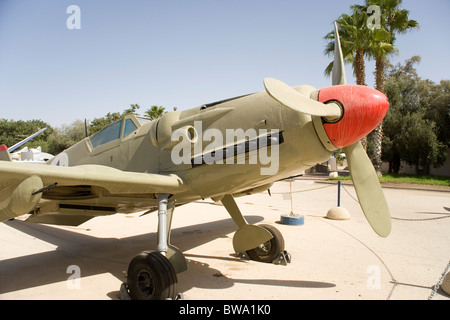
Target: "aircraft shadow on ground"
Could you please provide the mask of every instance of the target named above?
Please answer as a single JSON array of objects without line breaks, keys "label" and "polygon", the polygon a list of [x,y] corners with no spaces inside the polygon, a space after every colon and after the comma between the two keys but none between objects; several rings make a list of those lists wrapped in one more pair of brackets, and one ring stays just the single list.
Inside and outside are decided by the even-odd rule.
[{"label": "aircraft shadow on ground", "polygon": [[[123,238],[100,238],[46,225],[32,224],[14,220],[3,222],[8,226],[57,247],[55,250],[8,259],[0,261],[0,294],[31,288],[67,280],[72,273],[67,273],[67,268],[72,265],[77,265],[80,269],[82,278],[105,273],[110,273],[121,281],[126,282],[125,273],[132,258],[137,254],[145,250],[153,250],[156,246],[156,232]],[[335,286],[334,284],[322,282],[267,279],[233,279],[212,268],[208,264],[195,260],[201,257],[187,253],[186,258],[188,262],[189,270],[179,275],[179,292],[184,292],[194,287],[202,287],[218,289],[232,287],[236,282],[243,283],[296,287],[326,288]],[[236,231],[236,227],[231,218],[179,228],[173,228],[171,236],[171,242],[184,252],[203,244],[227,235]],[[234,257],[214,257],[204,256],[213,259],[224,259],[238,263],[246,263],[242,259]],[[264,217],[256,216],[246,216],[248,223],[255,224],[261,222]],[[104,294],[116,300],[119,291]],[[209,279],[205,282],[205,275],[210,275]],[[232,250],[232,244],[230,238],[230,254]]]},{"label": "aircraft shadow on ground", "polygon": [[[277,286],[303,288],[325,288],[336,287],[333,283],[322,282],[302,280],[284,279],[239,279],[230,277],[218,270],[212,268],[206,263],[191,259],[196,258],[223,259],[240,263],[246,263],[245,261],[239,258],[224,258],[193,255],[187,254],[187,257],[190,273],[183,274],[180,276],[181,280],[178,287],[181,292],[185,292],[193,287],[209,289],[223,289],[232,287],[237,283],[258,285],[271,286]],[[283,266],[274,266],[278,268],[283,268]],[[282,277],[282,272],[279,273]]]}]

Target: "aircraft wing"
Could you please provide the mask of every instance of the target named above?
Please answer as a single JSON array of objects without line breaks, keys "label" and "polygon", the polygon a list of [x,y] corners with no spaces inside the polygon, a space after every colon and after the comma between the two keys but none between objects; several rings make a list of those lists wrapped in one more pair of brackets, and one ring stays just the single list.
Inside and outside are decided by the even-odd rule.
[{"label": "aircraft wing", "polygon": [[[172,174],[165,175],[161,174],[128,172],[100,165],[84,165],[69,167],[64,167],[45,165],[24,164],[5,161],[0,161],[0,222],[32,211],[43,201],[48,203],[42,205],[41,211],[49,207],[48,211],[67,211],[71,209],[72,214],[89,212],[90,217],[96,216],[97,208],[99,215],[105,210],[111,214],[120,208],[120,201],[127,204],[130,209],[133,205],[134,199],[138,199],[142,202],[156,193],[164,193],[175,194],[180,193],[189,189],[179,176]],[[90,190],[91,194],[87,194],[85,190]]]},{"label": "aircraft wing", "polygon": [[114,194],[158,193],[178,193],[187,189],[182,180],[177,176],[173,174],[167,175],[146,173],[128,172],[100,165],[83,165],[71,167],[64,167],[27,164],[23,164],[11,162],[0,161],[0,189],[16,181],[32,176],[37,176],[41,178],[44,186],[57,182],[58,186],[88,185],[101,187]]}]

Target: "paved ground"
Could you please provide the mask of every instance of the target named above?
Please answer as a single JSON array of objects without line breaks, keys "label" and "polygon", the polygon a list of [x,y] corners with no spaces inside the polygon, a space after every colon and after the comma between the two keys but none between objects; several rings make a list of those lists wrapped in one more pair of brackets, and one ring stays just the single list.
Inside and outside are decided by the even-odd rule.
[{"label": "paved ground", "polygon": [[[244,299],[358,299],[425,300],[432,296],[432,300],[450,300],[449,296],[439,289],[433,294],[433,288],[438,282],[450,261],[450,212],[445,209],[450,207],[450,192],[395,189],[389,188],[384,189],[391,210],[393,227],[391,235],[386,239],[378,237],[366,222],[360,209],[352,186],[344,186],[340,204],[351,212],[351,220],[342,221],[325,219],[328,210],[336,205],[337,187],[303,177],[292,181],[293,212],[305,215],[305,225],[291,226],[279,224],[280,215],[291,212],[288,181],[278,182],[271,188],[272,196],[265,193],[238,198],[237,201],[249,222],[275,225],[284,235],[287,251],[291,254],[292,262],[286,266],[259,263],[239,258],[232,253],[232,236],[236,228],[224,208],[207,200],[176,208],[173,224],[172,242],[184,252],[188,261],[189,270],[178,275],[179,289],[187,300]],[[76,228],[29,224],[17,220],[0,223],[0,299],[117,299],[120,285],[124,280],[129,261],[138,253],[155,247],[156,213],[142,217],[137,214],[96,218]]]}]

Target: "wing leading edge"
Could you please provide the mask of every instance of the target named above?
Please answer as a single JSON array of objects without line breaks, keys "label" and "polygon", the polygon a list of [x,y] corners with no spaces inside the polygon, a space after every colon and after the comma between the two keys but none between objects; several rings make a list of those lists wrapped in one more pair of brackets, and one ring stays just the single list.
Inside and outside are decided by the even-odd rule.
[{"label": "wing leading edge", "polygon": [[[126,202],[131,203],[134,198],[144,198],[148,195],[159,193],[166,193],[175,194],[187,191],[187,186],[180,177],[174,174],[165,175],[161,174],[129,172],[123,171],[109,167],[97,165],[85,165],[70,167],[47,166],[0,161],[0,222],[5,220],[28,213],[39,205],[43,210],[52,213],[52,221],[31,218],[31,222],[38,222],[62,224],[78,224],[98,215],[112,214],[119,208],[117,198],[127,198]],[[98,191],[95,196],[83,195],[83,190],[94,189]],[[52,187],[64,192],[56,192],[56,196],[45,196],[52,193]],[[59,223],[57,216],[72,216]],[[108,199],[115,199],[109,206]],[[59,211],[62,215],[52,211]]]}]

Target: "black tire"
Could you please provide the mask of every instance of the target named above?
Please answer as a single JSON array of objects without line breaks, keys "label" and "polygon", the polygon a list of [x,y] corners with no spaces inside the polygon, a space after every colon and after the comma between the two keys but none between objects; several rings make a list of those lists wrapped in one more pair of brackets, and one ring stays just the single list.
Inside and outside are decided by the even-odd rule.
[{"label": "black tire", "polygon": [[143,252],[131,260],[128,268],[127,279],[127,284],[131,299],[136,300],[155,300],[176,299],[177,294],[176,290],[177,278],[173,267],[167,258],[158,252]]},{"label": "black tire", "polygon": [[267,242],[254,249],[247,251],[247,253],[253,261],[254,260],[260,262],[270,263],[277,259],[280,253],[284,251],[285,247],[284,239],[280,231],[274,227],[270,225],[260,225],[264,228],[270,232],[273,236],[273,238]]}]

